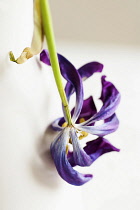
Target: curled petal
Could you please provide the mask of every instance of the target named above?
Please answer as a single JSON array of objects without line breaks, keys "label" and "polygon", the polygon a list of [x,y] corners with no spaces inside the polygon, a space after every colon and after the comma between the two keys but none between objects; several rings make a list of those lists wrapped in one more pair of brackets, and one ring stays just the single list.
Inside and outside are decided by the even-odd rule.
[{"label": "curled petal", "polygon": [[[59,62],[61,71],[62,74],[65,79],[72,84],[75,90],[76,94],[76,104],[72,118],[74,122],[76,121],[80,113],[83,103],[83,88],[82,81],[78,73],[78,72],[72,64],[65,58],[62,55],[58,55]],[[69,101],[69,96],[66,91],[66,94]]]},{"label": "curled petal", "polygon": [[93,163],[98,157],[99,157],[104,154],[110,152],[115,151],[119,152],[120,150],[112,145],[107,139],[100,137],[95,140],[93,140],[89,142],[87,142],[86,146],[84,148],[85,152],[91,157]]},{"label": "curled petal", "polygon": [[66,153],[66,147],[69,137],[69,128],[65,128],[58,136],[54,142],[52,143],[51,147],[51,151],[52,157],[56,166],[57,170],[59,174],[64,180],[70,184],[74,185],[79,186],[84,184],[90,180],[91,180],[92,176],[91,174],[82,174],[73,169],[69,162],[68,161]]},{"label": "curled petal", "polygon": [[74,163],[75,161],[76,165],[83,166],[87,166],[91,165],[92,161],[92,160],[88,154],[87,156],[87,153],[80,147],[79,140],[77,136],[76,130],[73,128],[71,128],[70,133],[70,137],[72,141],[73,147],[73,153]]},{"label": "curled petal", "polygon": [[116,88],[112,83],[105,80],[105,77],[107,76],[102,76],[102,91],[100,99],[102,100],[103,104],[103,105],[99,112],[97,113],[92,117],[84,123],[82,124],[84,125],[88,125],[96,121],[103,120],[107,119],[108,118],[113,115],[116,109],[117,108],[120,101],[120,94]]},{"label": "curled petal", "polygon": [[[104,154],[110,152],[114,151],[119,152],[120,150],[112,145],[107,139],[100,137],[99,137],[95,140],[94,140],[87,142],[85,147],[83,148],[85,152],[89,155],[92,160],[92,163],[99,157]],[[68,157],[68,159],[70,163],[73,167],[76,166],[76,162],[74,161],[73,152],[69,152]]]},{"label": "curled petal", "polygon": [[[59,54],[58,53],[58,58],[61,72],[62,76],[74,87],[76,94],[76,104],[73,116],[72,118],[74,122],[76,121],[80,113],[82,107],[83,101],[83,87],[81,78],[78,72],[75,68],[66,58]],[[45,64],[50,65],[50,61],[48,52],[47,50],[43,50],[40,55],[40,60],[45,63]],[[68,92],[66,90],[66,95],[69,102],[69,97],[70,97]]]},{"label": "curled petal", "polygon": [[103,68],[103,65],[101,63],[95,62],[91,62],[89,63],[88,63],[79,68],[78,71],[83,81],[84,80],[85,80],[91,76],[95,73],[98,72],[102,72]]},{"label": "curled petal", "polygon": [[[102,72],[103,66],[101,63],[95,62],[92,62],[88,63],[84,65],[78,69],[78,73],[79,73],[83,81],[84,81],[95,73],[98,72]],[[70,97],[70,94],[71,96],[74,92],[74,88],[73,85],[68,82],[67,82],[65,90],[66,91],[68,96]]]},{"label": "curled petal", "polygon": [[114,85],[110,82],[105,80],[106,76],[102,76],[101,80],[102,84],[102,91],[100,99],[102,100],[102,102],[107,104],[108,105],[112,102],[112,98],[115,98],[119,93],[119,92]]},{"label": "curled petal", "polygon": [[[92,117],[97,111],[95,104],[93,100],[93,98],[91,95],[90,97],[83,101],[83,104],[82,109],[78,118],[76,122],[77,123],[81,123],[81,120],[85,121]],[[71,113],[73,114],[74,108]],[[93,122],[92,126],[94,124]]]},{"label": "curled petal", "polygon": [[[76,122],[77,123],[81,123],[81,120],[84,120],[85,121],[95,114],[97,112],[92,96],[88,98],[89,99],[84,100],[83,104],[82,109],[78,118]],[[56,120],[52,123],[52,128],[57,131],[59,131],[63,129],[62,126],[65,122],[65,120],[63,116],[62,118],[60,118]],[[72,116],[74,112],[74,108],[71,112],[71,114]],[[95,123],[91,124],[94,125],[94,124]]]},{"label": "curled petal", "polygon": [[40,54],[40,60],[47,65],[51,66],[49,55],[49,54],[47,50],[43,50]]},{"label": "curled petal", "polygon": [[[63,129],[62,125],[64,122],[64,118],[60,118],[56,119],[52,124],[51,123],[53,130],[57,131],[61,131]],[[63,123],[60,125],[59,123],[61,120],[62,119],[63,119]]]},{"label": "curled petal", "polygon": [[88,133],[93,134],[91,135],[96,135],[101,137],[109,134],[117,130],[119,123],[118,119],[114,113],[110,118],[108,118],[106,122],[101,125],[93,126],[88,126],[84,125],[76,124],[77,129],[79,129]]}]

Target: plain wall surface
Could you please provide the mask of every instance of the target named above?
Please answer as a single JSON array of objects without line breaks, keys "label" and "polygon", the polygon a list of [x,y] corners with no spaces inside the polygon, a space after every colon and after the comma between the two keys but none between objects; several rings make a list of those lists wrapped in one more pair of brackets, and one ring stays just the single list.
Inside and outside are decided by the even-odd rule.
[{"label": "plain wall surface", "polygon": [[[140,85],[139,81],[140,75],[140,52],[139,48],[126,46],[113,46],[110,44],[101,44],[106,42],[137,44],[139,39],[138,32],[132,31],[132,26],[139,31],[139,27],[134,20],[140,21],[134,16],[139,15],[139,8],[136,4],[140,4],[139,1],[98,1],[94,4],[95,1],[58,1],[50,0],[56,35],[57,40],[65,38],[67,40],[63,42],[58,42],[58,48],[62,54],[78,68],[88,62],[94,61],[98,61],[104,64],[103,74],[107,75],[107,80],[113,82],[121,93],[122,97],[120,105],[117,110],[117,115],[120,121],[120,127],[116,132],[106,137],[113,145],[121,149],[120,153],[113,152],[102,156],[94,163],[90,167],[76,168],[79,172],[94,174],[93,180],[81,187],[72,186],[65,182],[59,177],[49,152],[50,144],[54,139],[54,134],[49,131],[46,127],[54,120],[62,116],[62,110],[61,101],[58,94],[51,69],[45,65],[36,62],[37,57],[33,58],[21,65],[9,61],[8,51],[12,50],[16,57],[20,54],[24,47],[29,46],[31,40],[33,28],[32,7],[33,0],[0,0],[0,30],[1,34],[0,51],[0,143],[0,210],[78,210],[140,210],[140,169],[139,165],[140,161],[140,143],[139,139],[140,133],[139,124],[140,108]],[[100,80],[101,74],[97,74],[85,81],[84,84],[85,97],[93,96],[95,100],[96,105],[101,105],[97,102],[100,95],[101,85]],[[118,4],[118,11],[112,12],[111,7],[116,8]],[[129,17],[127,11],[138,11],[133,13]],[[125,30],[118,30],[119,26],[122,28],[127,23]],[[107,11],[110,11],[114,18],[111,19]],[[131,3],[126,9],[125,2]],[[93,42],[101,41],[100,45]],[[133,22],[127,22],[128,17]],[[78,44],[77,40],[81,40],[83,42]],[[138,39],[133,39],[135,34]],[[105,32],[100,33],[100,29]],[[96,23],[100,21],[100,25]]]},{"label": "plain wall surface", "polygon": [[118,44],[140,45],[140,0],[105,0],[107,1],[101,0],[73,0],[69,1],[63,0],[56,1],[54,0],[50,0],[50,4],[52,12],[55,32],[57,39],[67,39],[83,41],[88,42],[86,41],[93,42],[107,42]]}]

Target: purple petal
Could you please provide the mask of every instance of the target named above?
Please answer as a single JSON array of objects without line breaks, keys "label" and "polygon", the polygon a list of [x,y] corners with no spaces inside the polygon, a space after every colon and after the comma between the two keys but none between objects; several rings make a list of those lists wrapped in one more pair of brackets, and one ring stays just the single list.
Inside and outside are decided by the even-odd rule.
[{"label": "purple petal", "polygon": [[50,66],[51,66],[49,55],[48,51],[47,50],[43,50],[40,54],[40,60],[44,63]]},{"label": "purple petal", "polygon": [[102,76],[101,80],[102,84],[102,91],[100,99],[101,99],[103,103],[107,103],[109,105],[112,101],[112,97],[115,98],[119,93],[119,92],[114,85],[110,82],[105,80],[106,76]]},{"label": "purple petal", "polygon": [[[102,72],[103,66],[103,65],[97,62],[92,62],[88,63],[84,65],[78,69],[78,73],[79,73],[83,81],[84,81],[95,73],[98,72]],[[65,88],[65,92],[66,91],[68,96],[70,97],[70,94],[71,96],[74,92],[74,88],[73,85],[68,82],[67,83]]]},{"label": "purple petal", "polygon": [[[95,104],[93,100],[93,98],[91,95],[90,97],[85,100],[84,100],[83,104],[82,109],[78,118],[76,122],[76,123],[80,123],[80,119],[83,118],[85,121],[92,117],[97,111]],[[71,113],[72,115],[74,110],[74,108]],[[94,125],[94,124],[95,123],[91,124]]]},{"label": "purple petal", "polygon": [[[84,147],[84,151],[89,155],[92,160],[92,163],[99,157],[104,154],[110,152],[115,151],[119,152],[120,150],[112,145],[107,139],[100,137],[95,140],[94,140],[87,142],[86,146]],[[75,161],[74,162],[73,152],[69,152],[68,157],[68,159],[70,163],[72,166],[73,167],[77,165]]]},{"label": "purple petal", "polygon": [[106,122],[101,125],[95,126],[89,126],[78,124],[75,125],[76,128],[91,134],[94,135],[100,136],[101,137],[109,134],[117,130],[119,123],[119,122],[115,114],[114,114],[109,118],[108,118]]},{"label": "purple petal", "polygon": [[100,137],[95,140],[93,140],[89,142],[87,142],[86,146],[84,148],[85,152],[91,157],[93,163],[98,157],[99,157],[104,154],[110,152],[115,151],[119,152],[120,150],[112,145],[107,139]]},{"label": "purple petal", "polygon": [[92,176],[91,174],[82,174],[73,169],[69,162],[68,161],[66,154],[66,146],[69,139],[69,128],[65,128],[58,136],[54,142],[52,143],[51,147],[51,151],[52,157],[56,166],[57,170],[59,174],[64,180],[70,184],[74,185],[79,186],[84,184],[90,180],[91,180]]},{"label": "purple petal", "polygon": [[[53,129],[53,130],[58,131],[64,130],[63,129],[62,125],[65,121],[64,118],[59,118],[54,121],[53,122],[51,125]],[[61,120],[62,119],[63,119],[63,123],[61,125],[59,124]]]},{"label": "purple petal", "polygon": [[75,129],[73,128],[71,128],[70,133],[70,137],[72,141],[73,149],[73,153],[74,163],[75,161],[76,165],[83,166],[87,166],[91,165],[92,161],[92,160],[89,155],[87,155],[85,151],[80,147],[79,140]]},{"label": "purple petal", "polygon": [[103,65],[101,63],[95,62],[91,62],[89,63],[88,63],[79,68],[78,71],[83,80],[87,79],[88,78],[94,74],[94,73],[98,72],[102,72],[103,68]]},{"label": "purple petal", "polygon": [[[82,107],[83,101],[83,88],[82,81],[78,73],[78,72],[72,64],[65,58],[61,55],[58,55],[59,62],[61,71],[62,74],[65,79],[72,84],[75,89],[76,95],[76,104],[72,118],[74,122],[76,121],[80,113]],[[68,98],[69,101],[69,96],[66,91],[66,94]]]},{"label": "purple petal", "polygon": [[[80,121],[82,118],[86,121],[87,120],[97,112],[92,96],[88,98],[89,99],[84,100],[82,109],[78,118],[76,122],[76,123],[80,123]],[[59,131],[63,129],[62,126],[65,121],[64,117],[63,117],[61,118],[60,118],[56,120],[52,123],[52,128],[57,131]],[[71,114],[72,116],[74,112],[74,108],[71,112]],[[91,124],[91,125],[95,125],[93,124],[95,123]]]},{"label": "purple petal", "polygon": [[95,121],[104,120],[108,118],[113,115],[118,106],[118,105],[120,101],[120,94],[116,88],[112,83],[105,80],[105,77],[107,76],[102,76],[102,91],[100,99],[102,100],[103,104],[103,105],[99,112],[89,119],[87,122],[83,123],[83,125],[89,125]]},{"label": "purple petal", "polygon": [[[76,121],[80,113],[82,107],[83,101],[83,87],[81,78],[78,72],[72,64],[65,58],[62,55],[58,54],[58,58],[60,67],[61,73],[66,80],[74,87],[76,94],[76,104],[73,116],[72,118],[74,122]],[[40,55],[40,60],[44,62],[45,64],[50,65],[49,55],[47,50],[43,50]],[[69,101],[69,94],[66,90],[66,95]]]}]

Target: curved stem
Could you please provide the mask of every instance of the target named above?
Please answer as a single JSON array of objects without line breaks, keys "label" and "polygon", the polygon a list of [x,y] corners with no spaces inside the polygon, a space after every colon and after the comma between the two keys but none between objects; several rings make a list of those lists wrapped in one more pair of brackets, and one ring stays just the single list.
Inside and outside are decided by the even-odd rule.
[{"label": "curved stem", "polygon": [[48,0],[40,0],[41,12],[43,25],[43,29],[46,37],[48,48],[51,64],[53,71],[54,76],[59,93],[62,101],[62,103],[64,107],[65,112],[68,123],[70,125],[72,124],[70,111],[69,108],[68,103],[65,92],[63,87],[62,78],[59,65],[58,59],[56,51],[54,35],[53,30],[52,24],[51,15],[49,7]]}]

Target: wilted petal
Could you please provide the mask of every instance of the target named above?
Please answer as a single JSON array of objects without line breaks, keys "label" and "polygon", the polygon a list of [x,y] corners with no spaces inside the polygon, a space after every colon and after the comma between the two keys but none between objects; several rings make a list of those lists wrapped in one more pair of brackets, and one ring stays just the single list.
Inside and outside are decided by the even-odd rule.
[{"label": "wilted petal", "polygon": [[[65,79],[72,84],[75,90],[76,94],[76,103],[73,116],[72,117],[73,121],[75,122],[77,119],[80,113],[83,103],[83,88],[82,81],[78,73],[78,72],[72,64],[65,58],[61,55],[58,55],[59,62],[61,71],[62,74]],[[69,96],[67,92],[66,93],[68,99],[69,101]]]},{"label": "wilted petal", "polygon": [[107,139],[100,137],[95,140],[93,140],[89,142],[87,142],[86,146],[84,148],[85,152],[91,157],[93,163],[98,157],[99,157],[104,154],[110,152],[115,151],[119,152],[120,150],[112,145]]},{"label": "wilted petal", "polygon": [[89,126],[77,124],[76,125],[75,124],[76,128],[91,134],[94,135],[100,136],[101,137],[109,134],[117,130],[119,123],[119,122],[115,114],[113,115],[109,118],[108,118],[106,122],[101,125],[93,126]]},{"label": "wilted petal", "polygon": [[90,180],[91,180],[92,176],[91,174],[82,174],[73,169],[69,162],[68,161],[66,153],[66,147],[69,137],[69,128],[65,128],[58,136],[54,142],[52,143],[51,147],[51,151],[52,157],[56,166],[58,172],[61,177],[70,184],[78,186],[82,185]]},{"label": "wilted petal", "polygon": [[60,125],[59,123],[61,120],[62,119],[64,120],[63,121],[65,120],[64,119],[65,118],[59,118],[54,121],[53,122],[51,125],[52,125],[52,127],[55,131],[59,131],[63,130],[62,124],[64,123],[64,122]]},{"label": "wilted petal", "polygon": [[102,100],[103,104],[103,105],[99,112],[89,119],[87,122],[83,123],[83,125],[88,125],[96,121],[103,120],[107,119],[108,118],[113,115],[116,109],[117,108],[120,101],[120,94],[116,88],[112,83],[105,80],[105,77],[107,76],[102,76],[102,91],[100,99]]},{"label": "wilted petal", "polygon": [[72,141],[73,147],[73,153],[74,163],[75,161],[76,165],[83,166],[87,166],[91,165],[92,161],[92,160],[89,155],[86,154],[86,153],[81,147],[79,143],[79,140],[75,129],[73,128],[71,128],[70,131],[70,137]]},{"label": "wilted petal", "polygon": [[85,80],[91,76],[95,73],[98,72],[102,72],[103,68],[103,65],[101,63],[95,62],[92,62],[88,63],[79,68],[78,71],[83,80]]},{"label": "wilted petal", "polygon": [[[61,72],[62,76],[74,87],[76,94],[76,104],[73,116],[72,118],[74,122],[76,121],[80,113],[82,107],[83,101],[83,87],[81,78],[78,72],[75,68],[66,58],[59,54],[58,53],[58,58]],[[50,65],[49,55],[47,50],[43,50],[40,55],[40,60],[44,62],[45,64]],[[69,102],[69,94],[66,90],[66,95]]]},{"label": "wilted petal", "polygon": [[[76,122],[77,123],[81,123],[81,120],[85,120],[85,121],[87,120],[97,112],[92,96],[90,97],[85,100],[84,100],[83,104],[82,109],[78,118]],[[65,121],[64,117],[60,118],[59,118],[52,123],[52,128],[57,131],[59,131],[63,129],[62,126],[65,122]],[[74,112],[74,109],[72,109],[71,114],[72,116]],[[95,125],[93,124],[95,123],[91,124],[91,125]]]},{"label": "wilted petal", "polygon": [[[104,154],[110,152],[114,151],[119,152],[120,150],[112,145],[107,139],[100,137],[99,137],[95,140],[94,140],[87,142],[85,147],[83,148],[85,152],[89,155],[92,160],[92,163],[99,157]],[[68,157],[68,159],[70,163],[72,166],[73,167],[77,165],[75,161],[74,162],[73,152],[69,152]]]},{"label": "wilted petal", "polygon": [[[84,81],[95,73],[98,72],[102,72],[103,66],[101,63],[95,62],[92,62],[88,63],[84,65],[78,69],[78,73],[79,73],[83,81]],[[68,96],[69,94],[69,97],[74,93],[74,89],[73,85],[68,82],[67,82],[65,90],[66,90],[67,94]]]},{"label": "wilted petal", "polygon": [[44,63],[50,66],[51,66],[49,55],[48,51],[47,50],[43,50],[40,54],[40,60]]},{"label": "wilted petal", "polygon": [[102,84],[102,91],[100,99],[102,100],[102,102],[107,104],[108,106],[112,101],[113,99],[111,98],[115,98],[119,93],[119,92],[114,85],[110,82],[105,80],[106,76],[102,76],[101,80]]},{"label": "wilted petal", "polygon": [[[91,95],[90,97],[84,100],[83,104],[82,109],[78,118],[76,122],[77,123],[82,123],[80,122],[81,120],[81,119],[85,120],[85,121],[92,117],[97,111],[95,104],[93,100],[93,98]],[[74,108],[71,113],[73,114]]]}]

